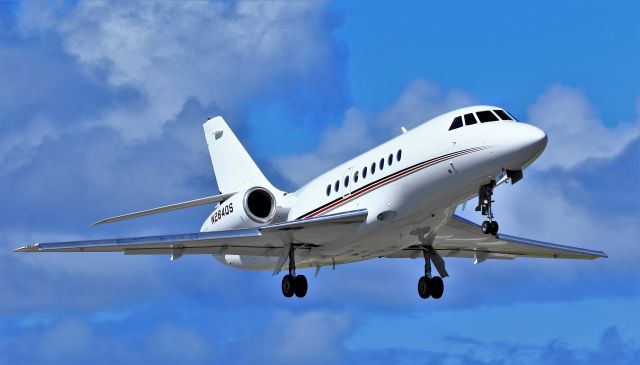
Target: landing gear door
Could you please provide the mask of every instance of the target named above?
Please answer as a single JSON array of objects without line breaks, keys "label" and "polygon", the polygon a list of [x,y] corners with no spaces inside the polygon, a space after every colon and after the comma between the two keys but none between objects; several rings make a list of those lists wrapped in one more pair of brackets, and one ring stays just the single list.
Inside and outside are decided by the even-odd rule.
[{"label": "landing gear door", "polygon": [[353,167],[350,167],[344,174],[341,182],[342,190],[342,194],[343,198],[348,196],[351,195],[352,188],[353,182],[351,177],[353,169]]}]

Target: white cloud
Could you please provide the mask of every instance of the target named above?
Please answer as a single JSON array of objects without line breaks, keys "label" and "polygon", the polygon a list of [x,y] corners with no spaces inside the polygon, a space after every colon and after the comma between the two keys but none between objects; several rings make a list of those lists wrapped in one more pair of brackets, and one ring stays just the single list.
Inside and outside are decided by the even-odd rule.
[{"label": "white cloud", "polygon": [[12,130],[7,133],[0,135],[0,163],[3,167],[0,174],[6,174],[22,166],[30,160],[35,149],[43,143],[47,138],[52,139],[57,138],[60,132],[52,124],[49,120],[43,117],[38,117],[30,123],[20,130]]},{"label": "white cloud", "polygon": [[179,326],[172,324],[162,324],[156,328],[154,332],[147,338],[146,350],[145,352],[149,355],[146,360],[153,364],[202,363],[211,363],[210,359],[213,353],[214,345],[193,328]]},{"label": "white cloud", "polygon": [[278,364],[324,364],[337,362],[343,355],[344,349],[343,342],[352,331],[353,323],[351,316],[342,312],[314,311],[298,312],[299,313],[285,312],[276,313],[262,330],[233,344],[232,349],[243,349],[251,347],[251,352],[237,351],[233,359],[239,363],[253,363],[264,362]]},{"label": "white cloud", "polygon": [[350,156],[354,156],[373,146],[374,140],[367,121],[367,117],[359,110],[353,108],[346,111],[344,119],[339,126],[330,126],[323,132],[318,147],[313,151],[304,154],[288,156],[276,159],[273,163],[283,177],[295,184],[300,185],[321,173],[333,167]]},{"label": "white cloud", "polygon": [[572,168],[592,158],[601,159],[611,158],[617,155],[632,141],[640,136],[640,100],[638,104],[638,120],[634,123],[621,123],[612,128],[607,126],[602,122],[594,109],[580,90],[563,86],[557,85],[552,87],[539,97],[534,104],[529,107],[528,114],[530,121],[545,130],[549,137],[549,142],[545,152],[533,166],[540,169],[545,169],[556,167],[567,169]]},{"label": "white cloud", "polygon": [[39,15],[39,8],[28,6],[21,12],[22,28],[32,31],[51,27],[60,34],[67,51],[91,73],[106,71],[107,79],[112,86],[131,88],[143,96],[143,101],[133,106],[123,106],[107,112],[99,123],[105,123],[119,131],[126,140],[142,140],[159,135],[165,122],[176,117],[189,98],[194,98],[204,105],[216,104],[226,108],[239,108],[249,98],[275,88],[286,79],[306,79],[332,65],[332,43],[323,23],[325,2],[278,2],[274,3],[252,2],[144,2],[140,3],[80,2],[53,27],[51,15]]},{"label": "white cloud", "polygon": [[[177,325],[169,322],[144,328],[144,336],[136,336],[129,333],[123,336],[126,331],[120,328],[116,334],[109,326],[101,327],[83,318],[72,317],[54,321],[24,329],[14,336],[0,336],[0,361],[4,355],[9,363],[58,364],[84,364],[88,363],[105,364],[115,363],[122,364],[139,364],[143,363],[164,364],[200,364],[211,363],[214,345],[197,330],[189,326]],[[134,331],[140,331],[137,326]]]},{"label": "white cloud", "polygon": [[400,127],[403,126],[410,128],[418,125],[436,116],[458,108],[474,104],[474,98],[467,94],[459,90],[454,89],[444,92],[437,85],[418,78],[410,83],[396,101],[392,105],[375,117],[374,122],[375,127],[384,131],[383,138],[388,138],[398,133]]}]

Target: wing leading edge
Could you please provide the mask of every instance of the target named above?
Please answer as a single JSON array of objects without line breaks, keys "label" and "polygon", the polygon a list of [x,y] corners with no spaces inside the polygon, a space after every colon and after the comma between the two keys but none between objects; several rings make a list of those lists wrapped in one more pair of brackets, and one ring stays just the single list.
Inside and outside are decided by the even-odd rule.
[{"label": "wing leading edge", "polygon": [[[454,214],[444,226],[438,230],[432,246],[443,256],[475,258],[478,263],[488,259],[513,259],[517,257],[575,259],[595,259],[608,257],[605,252],[545,242],[502,234],[496,237],[482,233],[479,225]],[[416,245],[388,256],[395,258],[414,258],[421,254],[422,246]]]},{"label": "wing leading edge", "polygon": [[127,254],[168,254],[181,256],[183,254],[229,254],[267,256],[281,256],[284,245],[283,240],[292,240],[294,244],[314,246],[322,243],[329,238],[335,238],[336,234],[343,236],[351,232],[366,219],[368,213],[366,209],[362,209],[312,218],[267,225],[257,228],[210,232],[204,232],[168,235],[94,240],[66,242],[39,243],[18,248],[13,252],[123,252]]}]

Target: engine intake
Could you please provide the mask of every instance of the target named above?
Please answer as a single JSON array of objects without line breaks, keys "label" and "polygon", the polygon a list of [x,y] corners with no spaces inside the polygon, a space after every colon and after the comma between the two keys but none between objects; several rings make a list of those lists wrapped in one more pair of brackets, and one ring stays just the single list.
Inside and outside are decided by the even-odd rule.
[{"label": "engine intake", "polygon": [[276,212],[276,203],[274,195],[267,189],[259,187],[255,187],[250,189],[245,193],[243,201],[244,208],[247,215],[250,219],[257,223],[268,223],[272,221]]}]

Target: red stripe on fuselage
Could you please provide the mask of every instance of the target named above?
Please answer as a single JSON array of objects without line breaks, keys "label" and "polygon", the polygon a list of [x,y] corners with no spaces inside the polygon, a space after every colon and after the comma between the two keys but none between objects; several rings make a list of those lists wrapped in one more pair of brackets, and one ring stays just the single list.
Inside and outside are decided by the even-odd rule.
[{"label": "red stripe on fuselage", "polygon": [[411,166],[375,181],[358,189],[347,196],[326,204],[311,211],[301,216],[297,219],[314,217],[334,209],[356,198],[408,175],[423,169],[453,158],[479,151],[490,147],[491,146],[477,147],[459,151],[440,156]]}]

